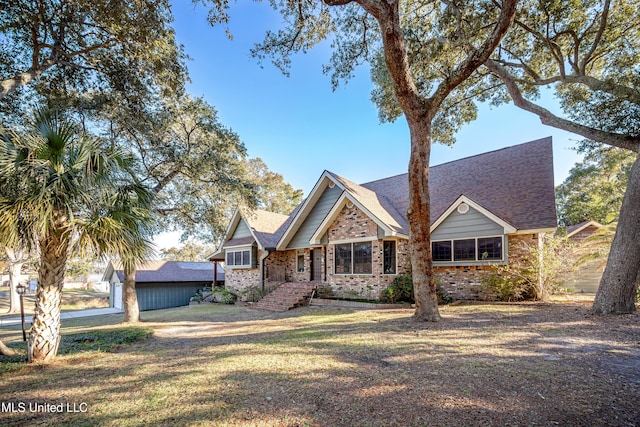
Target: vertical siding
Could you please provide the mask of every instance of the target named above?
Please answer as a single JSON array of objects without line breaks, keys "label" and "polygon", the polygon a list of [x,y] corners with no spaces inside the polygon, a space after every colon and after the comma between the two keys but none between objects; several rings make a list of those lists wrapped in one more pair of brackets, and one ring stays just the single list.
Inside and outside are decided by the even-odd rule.
[{"label": "vertical siding", "polygon": [[329,188],[327,187],[321,196],[288,245],[287,249],[301,248],[305,248],[309,247],[309,241],[312,236],[340,196],[342,191],[337,185],[333,188]]},{"label": "vertical siding", "polygon": [[238,238],[251,237],[252,235],[250,230],[245,220],[241,218],[236,229],[233,234],[232,239]]},{"label": "vertical siding", "polygon": [[504,234],[504,229],[499,225],[494,222],[478,211],[470,207],[469,211],[465,214],[461,214],[455,211],[438,226],[431,235],[432,240],[470,238],[488,236],[495,236]]},{"label": "vertical siding", "polygon": [[136,283],[136,291],[140,310],[143,311],[170,308],[188,305],[191,297],[195,295],[198,290],[206,286],[211,286],[210,282],[196,283],[187,284],[181,283]]}]

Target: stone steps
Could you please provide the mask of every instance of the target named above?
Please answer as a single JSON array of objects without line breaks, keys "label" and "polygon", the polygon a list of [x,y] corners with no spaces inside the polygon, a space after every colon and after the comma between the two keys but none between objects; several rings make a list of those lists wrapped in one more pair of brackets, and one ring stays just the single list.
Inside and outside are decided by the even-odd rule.
[{"label": "stone steps", "polygon": [[316,290],[316,285],[308,283],[297,283],[289,282],[281,285],[251,307],[257,309],[270,311],[283,312],[305,305],[310,298],[314,290]]}]

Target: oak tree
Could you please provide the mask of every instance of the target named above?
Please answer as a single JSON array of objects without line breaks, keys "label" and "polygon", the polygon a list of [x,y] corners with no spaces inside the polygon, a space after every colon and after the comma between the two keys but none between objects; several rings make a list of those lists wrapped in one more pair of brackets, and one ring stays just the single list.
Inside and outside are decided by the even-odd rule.
[{"label": "oak tree", "polygon": [[[268,32],[264,40],[255,47],[253,54],[259,58],[273,57],[274,64],[286,70],[293,52],[307,50],[329,38],[333,48],[332,60],[325,70],[331,73],[334,84],[353,75],[355,67],[365,61],[374,61],[376,52],[380,51],[395,99],[408,124],[411,142],[408,172],[409,188],[409,205],[408,212],[412,271],[416,304],[415,319],[425,321],[437,321],[441,319],[438,309],[431,253],[430,232],[429,164],[434,120],[450,94],[487,60],[511,26],[515,15],[517,0],[503,0],[498,11],[492,9],[493,2],[479,0],[461,3],[442,1],[358,0],[297,0],[272,2],[272,6],[280,11],[284,18],[284,27],[276,31]],[[416,58],[408,53],[413,51],[409,43],[421,45],[422,60],[429,61],[431,54],[443,49],[452,52],[447,61],[434,60],[430,62],[439,77],[428,85],[419,85],[411,65]],[[472,33],[467,33],[468,18],[484,21],[485,27]],[[412,32],[414,22],[424,22],[432,31]],[[454,31],[448,29],[446,23],[452,23]],[[214,9],[210,15],[216,16]]]}]

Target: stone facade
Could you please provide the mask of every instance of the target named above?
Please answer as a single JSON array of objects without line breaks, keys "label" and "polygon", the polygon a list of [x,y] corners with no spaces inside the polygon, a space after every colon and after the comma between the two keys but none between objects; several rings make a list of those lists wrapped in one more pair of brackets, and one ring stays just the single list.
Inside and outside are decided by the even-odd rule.
[{"label": "stone facade", "polygon": [[237,295],[241,301],[247,299],[243,297],[247,288],[253,286],[259,286],[260,282],[260,273],[259,268],[252,269],[250,268],[227,268],[225,271],[225,288]]},{"label": "stone facade", "polygon": [[[383,274],[383,248],[384,240],[377,238],[378,232],[377,224],[356,207],[345,206],[328,230],[328,243],[325,248],[314,248],[322,252],[322,263],[323,278],[315,281],[327,284],[330,288],[330,295],[342,298],[378,300],[383,290],[399,275],[411,275],[409,242],[404,239],[396,239],[396,274]],[[497,272],[500,267],[491,265],[480,266],[435,266],[434,271],[439,292],[444,296],[457,300],[494,300],[495,296],[486,291],[485,282],[488,276]],[[271,252],[265,259],[265,287],[273,287],[283,282],[311,282],[312,249],[303,249]],[[371,242],[372,252],[372,274],[335,274],[335,245],[347,241],[355,242],[362,241]],[[225,273],[226,288],[243,298],[248,288],[254,287],[260,288],[260,269],[228,268]],[[510,261],[524,256],[533,239],[536,244],[538,238],[537,234],[508,236],[508,257]],[[298,256],[304,258],[304,270],[298,271]],[[258,251],[258,257],[265,256],[265,251]]]},{"label": "stone facade", "polygon": [[[329,242],[326,253],[326,282],[330,285],[334,296],[345,298],[372,299],[378,299],[382,291],[391,284],[394,278],[400,275],[410,274],[410,265],[408,255],[408,240],[396,240],[396,274],[383,274],[383,240],[377,239],[378,227],[376,223],[355,206],[351,207],[345,206],[328,230],[328,236]],[[343,241],[372,241],[372,274],[335,274],[335,244]]]}]

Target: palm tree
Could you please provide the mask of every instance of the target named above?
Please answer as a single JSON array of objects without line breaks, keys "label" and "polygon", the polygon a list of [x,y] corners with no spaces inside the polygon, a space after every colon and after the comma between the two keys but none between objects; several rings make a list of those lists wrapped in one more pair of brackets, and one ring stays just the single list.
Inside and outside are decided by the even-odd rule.
[{"label": "palm tree", "polygon": [[39,278],[33,322],[28,341],[29,360],[33,362],[46,362],[55,357],[59,344],[61,297],[65,268],[68,254],[77,248],[94,251],[97,255],[124,254],[133,262],[142,256],[149,247],[148,228],[150,192],[135,185],[123,185],[122,173],[125,162],[119,153],[102,149],[98,141],[79,131],[78,127],[58,113],[42,108],[35,113],[25,134],[0,129],[0,221],[4,226],[0,231],[0,243],[9,247],[20,246],[37,248],[40,253]]}]

